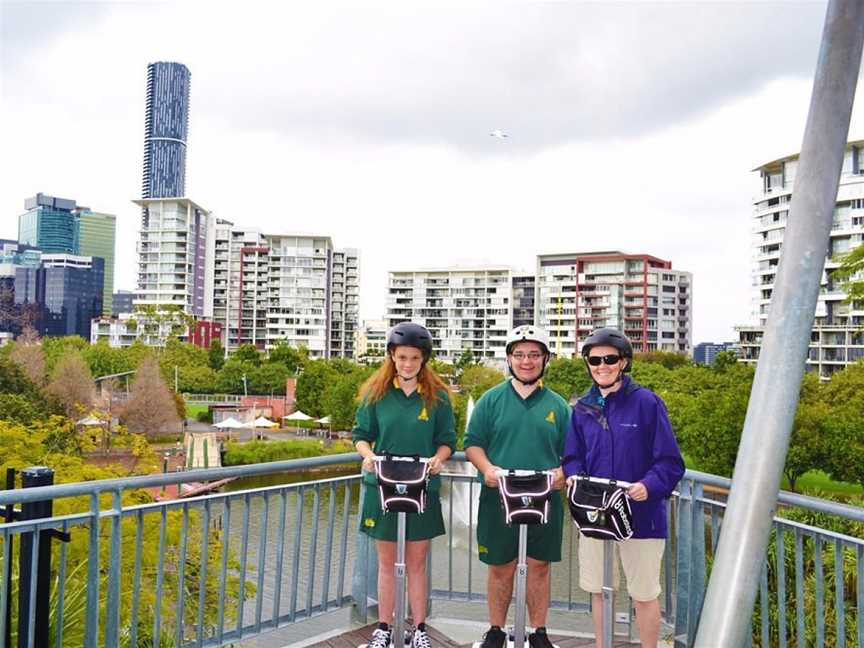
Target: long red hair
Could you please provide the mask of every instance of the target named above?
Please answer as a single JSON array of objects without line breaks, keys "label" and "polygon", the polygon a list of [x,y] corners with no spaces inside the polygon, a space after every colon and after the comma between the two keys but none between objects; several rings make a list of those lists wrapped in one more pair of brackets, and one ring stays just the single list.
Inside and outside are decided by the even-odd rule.
[{"label": "long red hair", "polygon": [[[397,375],[395,366],[389,354],[385,357],[384,363],[360,386],[358,398],[362,402],[374,403],[381,400],[392,386]],[[442,399],[438,392],[444,391],[448,400],[452,400],[452,395],[449,387],[428,364],[424,363],[418,375],[418,389],[425,406],[431,409]]]}]

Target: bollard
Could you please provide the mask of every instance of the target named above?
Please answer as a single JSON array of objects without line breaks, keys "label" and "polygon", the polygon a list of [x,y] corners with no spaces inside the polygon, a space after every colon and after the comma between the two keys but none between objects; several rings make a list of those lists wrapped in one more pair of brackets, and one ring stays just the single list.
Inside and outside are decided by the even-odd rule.
[{"label": "bollard", "polygon": [[[47,646],[49,641],[49,614],[51,558],[50,530],[39,531],[38,561],[35,582],[32,577],[32,567],[34,539],[34,532],[23,533],[20,542],[19,565],[19,589],[18,644],[19,648],[26,648],[30,645]],[[25,488],[54,485],[54,471],[46,467],[32,467],[22,470],[22,486]],[[29,520],[52,517],[53,502],[49,500],[42,501],[23,503],[21,511],[20,520]],[[35,610],[31,609],[31,601],[35,602]],[[31,632],[33,636],[33,643],[29,642]],[[31,593],[35,587],[35,598]]]}]

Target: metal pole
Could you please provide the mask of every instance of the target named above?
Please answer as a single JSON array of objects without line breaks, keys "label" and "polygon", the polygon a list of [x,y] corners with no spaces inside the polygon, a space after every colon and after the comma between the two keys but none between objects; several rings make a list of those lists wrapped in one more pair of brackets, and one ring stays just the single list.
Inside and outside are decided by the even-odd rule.
[{"label": "metal pole", "polygon": [[[35,583],[31,577],[34,540],[35,531],[22,534],[19,559],[19,589],[18,644],[19,648],[27,648],[31,646],[47,646],[49,641],[49,615],[51,556],[50,531],[39,531],[38,560]],[[22,470],[22,486],[25,488],[54,485],[54,471],[46,467],[33,467]],[[49,500],[35,502],[29,502],[22,505],[21,520],[29,520],[52,517],[53,502]],[[35,610],[31,610],[31,600],[34,604]],[[31,592],[35,588],[35,598]],[[31,613],[34,618],[30,624]]]},{"label": "metal pole", "polygon": [[864,40],[864,3],[859,0],[830,0],[827,13],[795,185],[772,302],[736,462],[727,509],[694,646],[704,648],[719,646],[736,647],[745,645],[761,573],[804,368],[829,236]]},{"label": "metal pole", "polygon": [[405,630],[405,622],[406,570],[405,554],[406,534],[406,512],[397,512],[397,556],[395,566],[395,600],[393,630],[391,641],[394,648],[402,648],[404,644]]},{"label": "metal pole", "polygon": [[[6,590],[4,594],[6,601],[5,628],[4,636],[0,638],[3,639],[3,646],[11,646],[11,623],[12,619],[11,615],[12,609],[11,599],[12,593],[12,581],[9,577]],[[11,490],[15,488],[15,468],[7,468],[6,473],[6,489]],[[14,521],[16,517],[13,504],[10,503],[5,506],[4,514],[5,522],[8,524]],[[7,536],[6,556],[6,560],[11,560],[13,555],[14,537],[13,533]],[[11,575],[11,568],[9,572]]]},{"label": "metal pole", "polygon": [[522,648],[525,644],[526,614],[527,557],[527,525],[519,524],[519,537],[518,558],[516,576],[516,599],[514,621],[514,648]]},{"label": "metal pole", "polygon": [[614,622],[614,604],[613,571],[614,549],[613,540],[603,540],[603,584],[602,589],[603,635],[602,642],[603,648],[612,648],[613,644]]}]

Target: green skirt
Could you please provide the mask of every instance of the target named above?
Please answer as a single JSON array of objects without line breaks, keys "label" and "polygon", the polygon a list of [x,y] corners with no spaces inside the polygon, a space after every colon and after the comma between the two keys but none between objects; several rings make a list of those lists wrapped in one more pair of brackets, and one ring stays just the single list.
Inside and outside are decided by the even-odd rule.
[{"label": "green skirt", "polygon": [[[360,525],[360,530],[376,540],[397,541],[398,513],[385,513],[381,507],[378,486],[367,483],[364,484],[365,490]],[[406,515],[406,538],[409,542],[429,539],[445,534],[445,530],[439,495],[437,491],[427,492],[426,511],[421,514],[414,514],[410,513]]]}]

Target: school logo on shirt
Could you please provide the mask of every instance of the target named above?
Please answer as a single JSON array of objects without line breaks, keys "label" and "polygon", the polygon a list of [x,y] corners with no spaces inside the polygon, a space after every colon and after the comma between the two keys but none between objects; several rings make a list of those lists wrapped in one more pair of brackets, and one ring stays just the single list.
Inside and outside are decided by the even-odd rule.
[{"label": "school logo on shirt", "polygon": [[550,410],[550,411],[544,420],[550,423],[554,424],[556,423],[556,419],[554,410]]},{"label": "school logo on shirt", "polygon": [[425,405],[421,410],[420,414],[418,415],[417,420],[428,421],[429,419],[427,411],[425,407]]},{"label": "school logo on shirt", "polygon": [[375,525],[375,520],[372,518],[366,518],[364,521],[364,525],[367,527],[374,527]]}]

